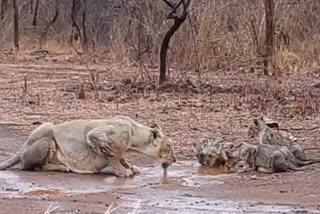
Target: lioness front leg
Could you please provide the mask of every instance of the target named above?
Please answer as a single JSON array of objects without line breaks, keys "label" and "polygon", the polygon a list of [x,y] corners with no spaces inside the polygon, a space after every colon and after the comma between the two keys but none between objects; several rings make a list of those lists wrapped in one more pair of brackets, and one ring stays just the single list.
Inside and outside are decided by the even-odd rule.
[{"label": "lioness front leg", "polygon": [[115,157],[110,157],[106,160],[108,160],[108,166],[110,166],[115,174],[116,176],[121,177],[132,177],[134,175],[134,171],[132,169],[128,168],[127,168],[123,165],[121,160],[123,160],[124,159],[119,159]]},{"label": "lioness front leg", "polygon": [[124,158],[121,158],[120,161],[123,166],[128,169],[131,169],[134,174],[140,174],[140,170],[139,167],[136,166],[127,162]]},{"label": "lioness front leg", "polygon": [[70,172],[70,169],[67,167],[63,165],[59,164],[53,164],[49,163],[45,165],[40,168],[38,168],[38,170],[47,171],[55,171],[66,172]]},{"label": "lioness front leg", "polygon": [[121,177],[130,177],[135,174],[128,163],[120,156],[124,150],[122,145],[128,141],[128,137],[129,133],[125,130],[118,130],[112,126],[104,126],[102,127],[98,127],[91,130],[87,135],[87,141],[90,146],[95,152],[102,153],[106,159],[108,165],[114,172],[116,176]]}]

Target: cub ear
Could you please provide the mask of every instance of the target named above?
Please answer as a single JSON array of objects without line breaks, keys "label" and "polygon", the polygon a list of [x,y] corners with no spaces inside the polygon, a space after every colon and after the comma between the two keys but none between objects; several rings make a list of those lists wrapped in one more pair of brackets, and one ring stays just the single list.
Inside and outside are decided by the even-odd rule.
[{"label": "cub ear", "polygon": [[192,144],[194,148],[195,147],[196,148],[198,144],[197,140],[196,142],[195,140]]}]

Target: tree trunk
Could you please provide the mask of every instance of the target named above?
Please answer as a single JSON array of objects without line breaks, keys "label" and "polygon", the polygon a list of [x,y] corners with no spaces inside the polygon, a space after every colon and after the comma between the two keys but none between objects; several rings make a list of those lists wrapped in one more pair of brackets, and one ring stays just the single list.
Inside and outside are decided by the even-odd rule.
[{"label": "tree trunk", "polygon": [[40,46],[42,49],[42,46],[46,36],[47,36],[48,32],[50,28],[56,21],[59,15],[60,4],[60,0],[55,0],[55,13],[52,19],[46,26],[43,32],[40,37]]},{"label": "tree trunk", "polygon": [[176,19],[178,20],[174,20],[174,23],[170,28],[166,34],[162,42],[160,52],[160,73],[159,84],[161,84],[165,82],[166,80],[166,66],[167,54],[169,46],[170,41],[175,32],[177,31],[184,21],[185,20],[181,21],[180,19]]},{"label": "tree trunk", "polygon": [[2,0],[1,3],[1,7],[0,16],[1,22],[4,18],[4,15],[7,9],[8,4],[8,0]]},{"label": "tree trunk", "polygon": [[38,14],[39,4],[39,0],[36,0],[36,2],[33,15],[32,26],[37,26],[37,20]]},{"label": "tree trunk", "polygon": [[80,39],[81,42],[81,33],[80,28],[77,23],[76,16],[77,18],[77,12],[79,9],[81,4],[80,0],[73,0],[72,3],[71,11],[72,29],[72,33],[70,39],[70,43],[72,44],[74,39],[76,40]]},{"label": "tree trunk", "polygon": [[19,12],[18,7],[17,0],[13,0],[13,4],[14,24],[14,45],[17,51],[18,49],[19,51]]},{"label": "tree trunk", "polygon": [[87,1],[85,0],[83,0],[83,4],[82,19],[82,26],[83,42],[83,47],[86,53],[87,50],[88,52],[88,41],[87,37],[86,22],[86,17],[87,5]]},{"label": "tree trunk", "polygon": [[[169,29],[165,35],[165,36],[162,42],[160,50],[160,70],[159,85],[163,84],[166,80],[166,67],[167,53],[169,46],[170,41],[172,37],[175,33],[180,27],[186,19],[188,15],[187,9],[188,9],[191,0],[180,0],[180,2],[176,4],[174,4],[167,0],[162,0],[173,10],[168,14],[167,19],[173,19],[174,23]],[[177,15],[177,10],[181,5],[183,10],[181,14],[182,15]]]},{"label": "tree trunk", "polygon": [[264,63],[264,74],[267,75],[273,75],[274,73],[274,25],[274,0],[265,0],[265,4],[266,24],[266,47]]}]

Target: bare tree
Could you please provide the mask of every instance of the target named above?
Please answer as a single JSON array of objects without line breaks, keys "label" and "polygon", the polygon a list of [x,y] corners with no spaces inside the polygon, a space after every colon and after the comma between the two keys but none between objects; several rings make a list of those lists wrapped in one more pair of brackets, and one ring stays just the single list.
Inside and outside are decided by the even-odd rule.
[{"label": "bare tree", "polygon": [[4,18],[4,14],[7,9],[8,4],[8,0],[2,0],[1,3],[1,7],[0,16],[1,22]]},{"label": "bare tree", "polygon": [[273,75],[274,73],[274,30],[275,32],[274,23],[274,0],[265,0],[265,4],[266,24],[266,44],[264,64],[264,71],[265,75]]},{"label": "bare tree", "polygon": [[55,13],[53,17],[49,23],[48,23],[44,29],[44,30],[40,37],[40,47],[42,47],[44,40],[44,39],[48,33],[48,32],[51,27],[56,21],[58,17],[60,12],[59,13],[60,9],[60,0],[55,0]]},{"label": "bare tree", "polygon": [[[80,40],[80,43],[84,51],[87,51],[88,49],[88,45],[87,30],[86,26],[87,8],[87,1],[85,0],[83,0],[83,2],[80,0],[73,0],[71,10],[72,29],[72,33],[70,38],[70,42],[72,45],[74,39],[75,40]],[[77,17],[78,13],[81,8],[82,8],[82,24],[81,22],[82,31],[77,21]]]},{"label": "bare tree", "polygon": [[77,13],[81,6],[81,4],[80,0],[73,0],[72,2],[71,11],[72,29],[72,31],[70,39],[70,43],[72,44],[74,40],[78,40],[81,36],[81,33],[79,25],[77,23]]},{"label": "bare tree", "polygon": [[88,49],[88,40],[87,36],[86,19],[87,5],[87,1],[85,0],[83,0],[83,4],[82,17],[82,30],[83,44],[84,50],[87,51]]},{"label": "bare tree", "polygon": [[19,50],[19,13],[17,0],[13,0],[13,10],[14,18],[13,16],[14,20],[14,45],[17,50]]},{"label": "bare tree", "polygon": [[[165,83],[166,79],[166,63],[167,53],[169,46],[170,41],[172,37],[175,33],[180,27],[186,19],[188,14],[188,8],[190,4],[191,0],[180,0],[179,3],[175,4],[172,3],[167,0],[162,0],[173,10],[168,14],[167,19],[173,19],[174,21],[173,25],[171,26],[165,35],[161,45],[160,54],[160,71],[159,84]],[[182,13],[178,16],[177,11],[179,7],[182,7]]]},{"label": "bare tree", "polygon": [[[38,11],[39,7],[39,0],[36,0],[35,6],[33,14],[32,26],[37,26]],[[32,0],[32,4],[33,4],[33,0]]]}]

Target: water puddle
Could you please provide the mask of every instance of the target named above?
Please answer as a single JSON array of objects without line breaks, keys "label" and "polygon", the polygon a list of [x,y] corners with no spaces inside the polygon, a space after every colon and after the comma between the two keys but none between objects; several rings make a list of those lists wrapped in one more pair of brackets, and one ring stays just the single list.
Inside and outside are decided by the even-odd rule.
[{"label": "water puddle", "polygon": [[[30,198],[41,199],[46,198],[74,196],[83,194],[102,193],[106,193],[119,199],[117,202],[125,209],[133,209],[139,201],[141,209],[139,213],[155,213],[168,213],[172,214],[177,213],[193,214],[208,213],[273,213],[277,212],[284,213],[294,213],[299,212],[307,213],[311,210],[290,205],[263,204],[259,203],[241,202],[226,200],[214,200],[215,195],[209,196],[203,195],[208,187],[213,188],[217,185],[222,185],[226,177],[235,175],[220,169],[211,169],[200,167],[197,162],[187,161],[181,161],[168,169],[168,176],[165,180],[162,176],[164,172],[160,166],[149,166],[141,167],[141,174],[134,177],[125,179],[105,174],[84,174],[49,172],[15,171],[0,171],[0,184],[1,188],[0,195],[12,198]],[[106,200],[106,195],[95,195],[95,201],[99,196]],[[311,213],[319,213],[314,209]],[[108,201],[112,203],[115,201]]]},{"label": "water puddle", "polygon": [[171,186],[175,187],[180,186],[184,186],[194,188],[199,188],[203,185],[208,184],[223,184],[222,180],[219,176],[228,175],[219,169],[199,169],[200,165],[196,162],[188,161],[182,161],[168,168],[168,174],[166,179],[163,178],[163,169],[159,166],[140,167],[142,173],[132,178],[118,178],[114,176],[105,174],[83,175],[72,173],[46,172],[18,171],[0,171],[0,183],[2,186],[2,190],[0,193],[11,196],[15,195],[35,197],[58,196],[64,196],[89,193],[99,193],[112,190],[142,188],[156,186],[159,188],[162,186]]}]

